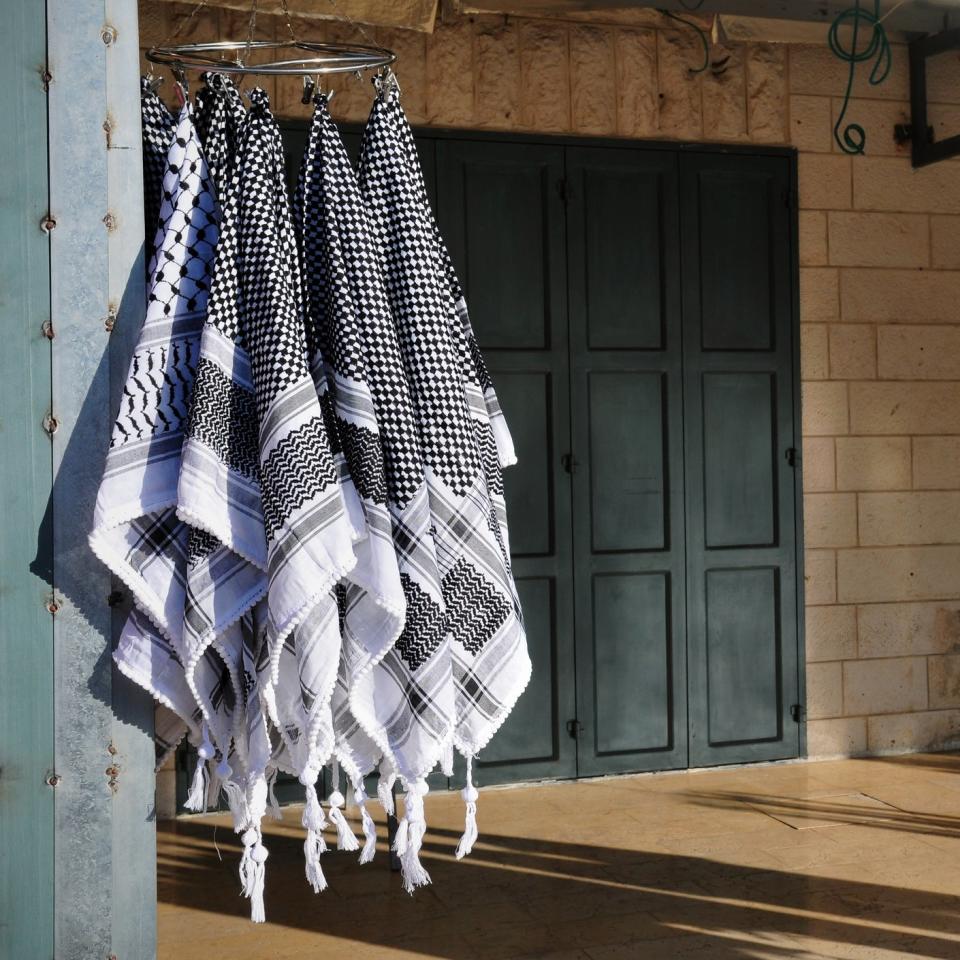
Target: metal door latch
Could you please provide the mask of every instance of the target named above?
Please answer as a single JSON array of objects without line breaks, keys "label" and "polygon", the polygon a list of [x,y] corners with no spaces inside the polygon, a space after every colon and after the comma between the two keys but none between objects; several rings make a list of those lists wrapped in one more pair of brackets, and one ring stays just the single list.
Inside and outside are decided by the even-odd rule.
[{"label": "metal door latch", "polygon": [[569,736],[574,739],[578,738],[584,728],[583,724],[578,719],[574,718],[567,721],[566,728]]},{"label": "metal door latch", "polygon": [[561,458],[561,463],[563,468],[567,473],[572,475],[575,472],[579,465],[579,461],[573,453],[566,453]]}]

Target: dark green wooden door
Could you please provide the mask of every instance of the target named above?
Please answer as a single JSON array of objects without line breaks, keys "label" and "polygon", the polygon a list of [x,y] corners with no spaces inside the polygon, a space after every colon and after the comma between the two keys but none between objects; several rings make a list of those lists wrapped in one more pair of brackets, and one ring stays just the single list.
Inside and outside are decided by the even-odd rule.
[{"label": "dark green wooden door", "polygon": [[795,425],[794,271],[790,214],[791,160],[786,154],[757,156],[630,146],[603,147],[445,138],[436,139],[437,212],[465,284],[474,322],[515,436],[520,463],[506,473],[512,542],[535,666],[535,679],[504,730],[484,753],[484,781],[649,770],[797,756],[800,730],[789,712],[798,699],[798,614]]},{"label": "dark green wooden door", "polygon": [[581,775],[686,766],[686,729],[682,373],[677,155],[670,151],[567,148],[567,173],[572,429],[577,661],[578,770]]},{"label": "dark green wooden door", "polygon": [[790,194],[790,168],[787,158],[692,154],[681,157],[686,479],[689,706],[690,763],[701,765],[798,756],[800,731],[790,712],[798,697],[798,670],[795,461],[793,303],[790,212],[785,200]]},{"label": "dark green wooden door", "polygon": [[443,230],[467,296],[470,312],[523,466],[505,471],[513,568],[523,607],[534,677],[508,720],[481,757],[482,782],[571,777],[577,773],[575,742],[566,732],[566,722],[576,714],[575,703],[570,479],[562,456],[569,451],[569,371],[562,185],[564,150],[558,146],[442,140],[436,142],[437,204]]}]

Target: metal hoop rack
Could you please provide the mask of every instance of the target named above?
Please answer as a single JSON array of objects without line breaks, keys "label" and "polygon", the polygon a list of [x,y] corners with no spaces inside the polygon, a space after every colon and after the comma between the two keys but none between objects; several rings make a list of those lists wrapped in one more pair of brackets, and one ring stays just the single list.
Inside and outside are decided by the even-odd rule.
[{"label": "metal hoop rack", "polygon": [[[326,43],[292,39],[288,41],[269,41],[265,40],[223,41],[157,46],[147,52],[146,57],[151,63],[169,67],[174,73],[182,75],[187,69],[225,73],[277,76],[319,76],[385,69],[396,61],[396,55],[388,49],[367,44],[351,43]],[[269,51],[299,53],[304,55],[259,62],[250,62],[250,53]]]}]

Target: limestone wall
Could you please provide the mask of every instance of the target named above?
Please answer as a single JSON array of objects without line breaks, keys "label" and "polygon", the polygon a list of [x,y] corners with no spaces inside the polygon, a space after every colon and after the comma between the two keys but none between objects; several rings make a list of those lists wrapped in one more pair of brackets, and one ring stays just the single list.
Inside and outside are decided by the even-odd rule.
[{"label": "limestone wall", "polygon": [[[626,137],[795,144],[799,151],[800,235],[809,746],[811,756],[908,750],[960,743],[960,161],[948,161],[917,172],[893,139],[893,124],[909,120],[906,49],[895,44],[890,79],[874,88],[861,76],[848,114],[867,129],[867,156],[849,158],[833,145],[831,131],[846,79],[845,68],[822,46],[732,44],[712,54],[716,68],[692,77],[701,55],[696,37],[647,10],[576,21],[464,17],[439,26],[433,35],[378,29],[370,34],[399,53],[398,73],[408,116],[417,124]],[[179,39],[245,35],[245,17],[237,12],[212,10],[197,17]],[[370,104],[369,84],[339,79],[332,110],[341,118],[364,120]],[[172,31],[175,5],[141,0],[143,45],[160,41]],[[939,100],[938,128],[960,131],[960,84],[934,81],[931,99]],[[267,84],[279,115],[302,115],[299,80]],[[312,38],[364,38],[334,23],[302,28]],[[260,17],[261,30],[284,31],[282,24]]]}]

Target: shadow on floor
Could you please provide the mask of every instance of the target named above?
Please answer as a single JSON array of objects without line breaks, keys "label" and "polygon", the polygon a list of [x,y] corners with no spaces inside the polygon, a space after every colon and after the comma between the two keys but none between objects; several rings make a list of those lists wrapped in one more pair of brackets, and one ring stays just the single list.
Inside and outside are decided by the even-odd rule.
[{"label": "shadow on floor", "polygon": [[[545,840],[485,832],[470,859],[457,864],[451,856],[458,837],[450,830],[430,829],[424,860],[435,883],[410,897],[403,893],[398,876],[389,871],[383,834],[375,863],[360,869],[353,854],[328,853],[323,860],[331,888],[316,898],[304,883],[300,831],[293,821],[276,825],[270,837],[266,902],[269,927],[246,927],[247,946],[229,956],[265,959],[321,956],[321,940],[302,939],[301,953],[278,926],[322,935],[322,949],[353,957],[397,956],[393,950],[408,950],[410,955],[458,960],[503,960],[522,957],[591,958],[707,958],[719,960],[832,957],[918,957],[956,960],[960,955],[960,900],[957,896],[902,887],[873,875],[854,880],[740,866],[706,858],[615,848],[616,837],[606,833],[596,845],[564,841],[562,820],[557,822],[557,839]],[[239,919],[247,916],[248,903],[237,895],[238,843],[229,829],[197,818],[160,826],[159,900]],[[960,819],[938,816],[920,827],[960,836]],[[869,826],[885,826],[870,810],[855,813]],[[824,952],[809,952],[810,938],[824,942]],[[192,960],[174,949],[160,956]],[[195,956],[228,956],[213,949]],[[194,923],[223,926],[200,916]],[[906,819],[890,828],[912,829]],[[211,840],[224,847],[221,861]],[[623,829],[640,830],[636,821]]]}]

